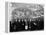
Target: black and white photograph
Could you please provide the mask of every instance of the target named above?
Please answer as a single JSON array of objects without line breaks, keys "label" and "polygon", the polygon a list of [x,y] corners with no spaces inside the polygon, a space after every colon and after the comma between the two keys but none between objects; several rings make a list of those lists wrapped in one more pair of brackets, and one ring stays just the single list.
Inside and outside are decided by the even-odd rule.
[{"label": "black and white photograph", "polygon": [[0,35],[46,35],[46,0],[0,0]]},{"label": "black and white photograph", "polygon": [[11,2],[9,3],[8,4],[8,10],[9,14],[8,12],[9,17],[8,15],[9,19],[9,30],[10,32],[14,32],[27,31],[39,31],[44,30],[44,5],[43,4],[39,4],[29,3],[19,3]]}]

